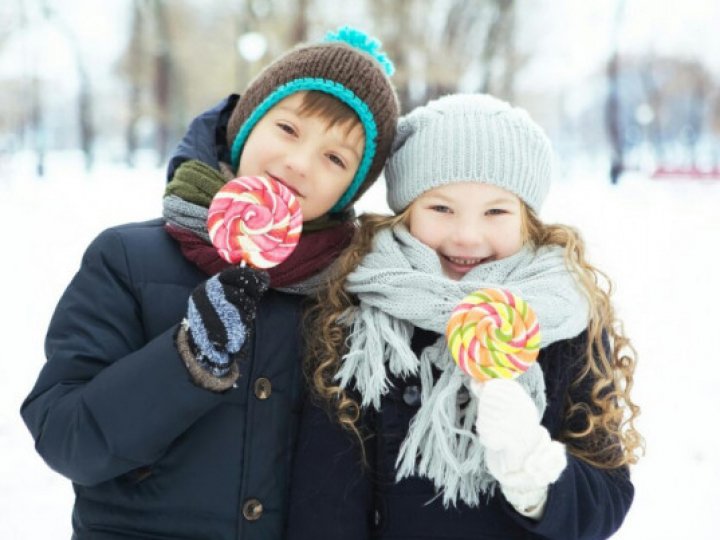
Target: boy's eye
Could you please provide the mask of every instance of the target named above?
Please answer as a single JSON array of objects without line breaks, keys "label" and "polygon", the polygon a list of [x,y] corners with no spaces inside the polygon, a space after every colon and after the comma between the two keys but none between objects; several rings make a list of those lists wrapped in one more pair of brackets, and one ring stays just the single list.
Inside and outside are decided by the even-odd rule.
[{"label": "boy's eye", "polygon": [[292,125],[282,122],[278,122],[277,125],[280,129],[289,134],[293,135],[296,133],[295,129]]},{"label": "boy's eye", "polygon": [[451,209],[447,206],[443,205],[434,205],[429,208],[432,210],[439,213],[450,213]]},{"label": "boy's eye", "polygon": [[328,154],[328,159],[334,164],[344,169],[346,168],[345,162],[338,155],[334,154]]},{"label": "boy's eye", "polygon": [[486,215],[502,215],[508,213],[506,210],[502,209],[494,208],[495,209],[491,209],[486,212]]}]

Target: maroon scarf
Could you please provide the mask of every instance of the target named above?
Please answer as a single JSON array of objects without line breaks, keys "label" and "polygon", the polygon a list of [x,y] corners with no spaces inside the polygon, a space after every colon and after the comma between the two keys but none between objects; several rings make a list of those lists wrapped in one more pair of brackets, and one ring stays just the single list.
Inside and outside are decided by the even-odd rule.
[{"label": "maroon scarf", "polygon": [[[296,248],[287,259],[277,266],[269,269],[271,287],[278,288],[289,286],[306,280],[329,266],[351,242],[355,229],[353,222],[344,222],[326,229],[303,233]],[[214,247],[189,230],[168,222],[165,226],[166,231],[179,243],[183,255],[207,274],[213,275],[231,265],[220,257]]]}]

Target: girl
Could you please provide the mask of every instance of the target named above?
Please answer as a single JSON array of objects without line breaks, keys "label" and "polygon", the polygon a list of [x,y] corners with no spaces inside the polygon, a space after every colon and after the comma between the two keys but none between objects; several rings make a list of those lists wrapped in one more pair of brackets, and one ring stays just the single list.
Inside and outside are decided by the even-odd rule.
[{"label": "girl", "polygon": [[[310,343],[306,367],[315,400],[305,402],[292,481],[289,538],[504,538],[607,538],[620,527],[635,494],[627,467],[635,461],[642,441],[633,424],[639,410],[630,397],[635,365],[634,352],[616,320],[604,275],[586,261],[583,242],[574,228],[544,224],[536,217],[550,186],[552,152],[547,137],[525,112],[486,95],[452,95],[433,101],[401,119],[386,173],[389,203],[396,217],[365,216],[355,242],[340,259],[341,278],[323,294],[308,321],[318,330]],[[467,294],[484,287],[505,287],[527,301],[536,311],[544,339],[538,361],[518,379],[474,383],[455,366],[443,335],[451,311]]]}]

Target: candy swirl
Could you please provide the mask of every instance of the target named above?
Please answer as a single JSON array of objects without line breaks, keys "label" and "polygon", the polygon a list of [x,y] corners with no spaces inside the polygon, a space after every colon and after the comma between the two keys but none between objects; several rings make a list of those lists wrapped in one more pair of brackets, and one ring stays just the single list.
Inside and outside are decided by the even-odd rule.
[{"label": "candy swirl", "polygon": [[268,178],[248,176],[233,179],[222,187],[214,197],[209,208],[207,225],[210,239],[222,258],[233,265],[242,262],[259,269],[266,269],[278,265],[288,257],[298,244],[302,229],[302,215],[299,203],[293,194],[285,185]]},{"label": "candy swirl", "polygon": [[538,320],[533,310],[525,301],[504,289],[489,288],[478,290],[465,297],[452,313],[446,329],[446,337],[451,354],[458,366],[466,373],[478,381],[484,381],[494,378],[512,379],[525,372],[538,356],[541,342],[541,335]]}]

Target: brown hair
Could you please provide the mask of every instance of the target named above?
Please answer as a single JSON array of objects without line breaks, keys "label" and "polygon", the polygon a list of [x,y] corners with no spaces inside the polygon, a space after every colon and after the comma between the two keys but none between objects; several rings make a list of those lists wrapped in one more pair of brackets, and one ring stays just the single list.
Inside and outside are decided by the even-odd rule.
[{"label": "brown hair", "polygon": [[329,128],[336,126],[345,127],[348,133],[357,126],[361,124],[360,120],[355,111],[338,99],[327,93],[318,91],[304,91],[302,98],[302,102],[298,111],[299,115],[310,116],[317,116],[327,122]]},{"label": "brown hair", "polygon": [[[554,245],[564,248],[566,264],[577,278],[589,301],[591,312],[584,367],[571,385],[576,386],[591,382],[591,403],[567,401],[567,418],[580,418],[583,428],[577,431],[566,430],[561,435],[570,453],[597,467],[609,469],[635,463],[645,444],[634,424],[640,410],[630,396],[636,362],[636,353],[616,316],[610,300],[612,284],[606,275],[586,261],[584,243],[578,231],[567,225],[543,224],[523,202],[523,227],[526,241],[535,247]],[[405,221],[409,214],[409,208],[397,216],[365,215],[360,217],[360,226],[352,243],[337,261],[338,274],[319,295],[317,303],[306,312],[306,323],[309,327],[305,369],[313,393],[329,410],[341,425],[362,439],[357,424],[360,414],[359,403],[334,380],[343,356],[347,351],[348,328],[343,317],[358,304],[357,298],[344,290],[347,277],[371,249],[373,239],[379,231]]]}]

